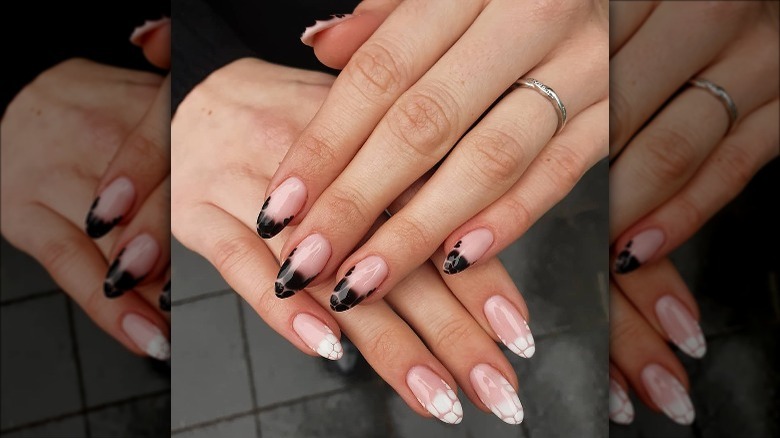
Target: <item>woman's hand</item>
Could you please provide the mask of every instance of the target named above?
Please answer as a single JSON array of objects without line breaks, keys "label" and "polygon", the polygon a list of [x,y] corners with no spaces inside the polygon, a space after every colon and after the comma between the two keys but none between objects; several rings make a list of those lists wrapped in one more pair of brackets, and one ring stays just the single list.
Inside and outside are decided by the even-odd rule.
[{"label": "woman's hand", "polygon": [[110,159],[152,103],[162,83],[162,78],[154,74],[111,67],[74,58],[49,69],[19,93],[7,110],[2,121],[2,231],[8,241],[39,261],[63,290],[70,295],[101,328],[133,352],[163,359],[169,358],[167,314],[161,312],[157,304],[165,281],[164,273],[117,300],[105,300],[102,281],[108,268],[106,260],[117,239],[117,234],[98,241],[91,240],[82,229],[84,213],[89,207],[94,190]]},{"label": "woman's hand", "polygon": [[[338,20],[338,25],[305,38],[312,41],[318,55],[332,66],[349,59],[320,110],[297,139],[274,174],[257,223],[259,234],[267,239],[289,224],[299,225],[284,247],[283,258],[287,259],[294,249],[317,242],[328,254],[304,261],[300,252],[291,261],[295,275],[283,270],[276,283],[281,295],[288,296],[310,283],[318,286],[337,272],[331,308],[344,311],[373,290],[373,296],[363,302],[375,301],[444,245],[436,256],[445,273],[456,273],[508,246],[542,214],[565,195],[588,168],[606,153],[607,73],[607,17],[604,3],[561,0],[469,2],[411,1],[364,1],[351,17]],[[559,119],[554,105],[533,89],[517,89],[505,95],[474,127],[475,121],[521,77],[532,77],[555,89],[565,105],[569,123],[559,135],[555,135]],[[411,201],[353,252],[377,217],[406,189],[448,155]],[[344,289],[346,274],[372,268],[379,272],[361,291]],[[365,39],[353,56],[345,55]]]},{"label": "woman's hand", "polygon": [[[263,241],[255,235],[254,206],[245,201],[261,196],[291,142],[313,118],[335,79],[329,75],[274,65],[245,58],[216,71],[188,95],[177,111],[172,124],[172,224],[174,235],[185,245],[204,256],[271,327],[305,353],[335,359],[341,356],[340,329],[346,332],[380,376],[386,380],[414,410],[422,415],[432,414],[445,422],[458,423],[463,411],[453,389],[457,384],[480,409],[490,410],[507,423],[518,424],[524,417],[513,369],[495,343],[500,337],[518,354],[530,356],[534,350],[525,304],[506,271],[495,258],[445,284],[431,264],[420,266],[384,300],[343,315],[328,312],[328,294],[319,287],[280,301],[271,285],[279,266],[277,254],[294,229],[283,230],[278,239]],[[317,259],[324,247],[315,243],[298,251]],[[354,288],[364,286],[356,277],[370,278],[372,273],[355,271],[352,275]]]}]

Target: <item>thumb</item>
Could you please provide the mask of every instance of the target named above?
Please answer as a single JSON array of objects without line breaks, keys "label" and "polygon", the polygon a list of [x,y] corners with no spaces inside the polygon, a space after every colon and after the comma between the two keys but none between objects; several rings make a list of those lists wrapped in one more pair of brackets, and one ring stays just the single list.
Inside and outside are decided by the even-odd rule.
[{"label": "thumb", "polygon": [[304,43],[313,47],[317,58],[326,66],[337,69],[342,69],[358,49],[380,26],[391,13],[395,10],[402,0],[364,0],[357,6],[352,14],[337,16],[325,21],[317,21],[314,25],[307,28],[301,38]]},{"label": "thumb", "polygon": [[171,19],[164,16],[161,20],[148,21],[134,30],[130,38],[131,43],[140,47],[148,61],[155,66],[166,70],[170,68],[171,48]]}]

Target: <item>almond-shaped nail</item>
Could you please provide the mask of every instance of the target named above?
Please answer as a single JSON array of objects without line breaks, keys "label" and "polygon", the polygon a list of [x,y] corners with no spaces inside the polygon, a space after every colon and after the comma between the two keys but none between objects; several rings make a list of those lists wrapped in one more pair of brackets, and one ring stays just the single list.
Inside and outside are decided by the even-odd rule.
[{"label": "almond-shaped nail", "polygon": [[505,298],[499,295],[495,295],[487,300],[484,305],[484,313],[491,327],[499,338],[511,351],[519,356],[526,358],[532,357],[535,351],[535,343],[529,327],[526,321],[512,303]]},{"label": "almond-shaped nail", "polygon": [[303,43],[308,46],[313,47],[314,39],[315,35],[353,17],[355,15],[349,14],[337,14],[339,15],[334,15],[330,18],[326,20],[316,20],[314,25],[307,27],[302,34],[300,38]]},{"label": "almond-shaped nail", "polygon": [[143,280],[153,268],[160,254],[159,246],[153,237],[147,234],[142,234],[137,236],[126,245],[119,253],[109,269],[104,282],[104,292],[107,297],[112,298],[120,296],[125,292],[131,289]]},{"label": "almond-shaped nail", "polygon": [[168,280],[165,285],[159,299],[159,305],[161,309],[169,313],[171,309],[171,282],[172,281]]},{"label": "almond-shaped nail", "polygon": [[517,394],[511,385],[502,374],[491,366],[486,364],[479,364],[473,368],[470,374],[470,380],[477,394],[482,402],[499,418],[503,421],[509,424],[519,424],[523,421],[524,415],[524,411]]},{"label": "almond-shaped nail", "polygon": [[135,198],[135,190],[132,181],[128,178],[120,176],[103,189],[93,202],[88,213],[86,220],[86,231],[89,236],[93,238],[98,238],[103,236],[116,226],[128,212],[132,206]]},{"label": "almond-shaped nail", "polygon": [[409,387],[419,402],[427,411],[440,420],[446,423],[453,424],[457,424],[461,422],[463,417],[463,411],[462,406],[457,396],[450,386],[434,372],[426,366],[415,366],[408,371],[406,380]]},{"label": "almond-shaped nail", "polygon": [[378,256],[369,256],[352,267],[339,282],[332,293],[330,300],[330,305],[333,310],[339,312],[345,311],[357,305],[373,293],[387,276],[388,272],[388,267],[384,260]]},{"label": "almond-shaped nail", "polygon": [[337,360],[341,358],[343,354],[343,347],[330,328],[324,323],[310,314],[302,313],[296,316],[293,321],[293,329],[306,344],[315,352],[325,358],[332,360]]},{"label": "almond-shaped nail", "polygon": [[141,25],[135,28],[132,33],[129,39],[132,44],[137,46],[141,46],[145,37],[152,32],[166,24],[170,23],[170,18],[166,17],[161,18],[156,20],[147,20]]},{"label": "almond-shaped nail", "polygon": [[618,255],[615,262],[614,271],[619,274],[627,273],[636,269],[652,257],[659,248],[663,245],[665,238],[663,231],[656,228],[651,228],[643,231],[634,236],[624,247]]},{"label": "almond-shaped nail", "polygon": [[142,350],[146,352],[149,356],[162,361],[170,359],[170,343],[161,330],[149,320],[135,313],[131,313],[124,316],[122,320],[122,326],[123,330],[132,341]]},{"label": "almond-shaped nail", "polygon": [[699,324],[685,306],[677,299],[670,295],[665,295],[657,301],[655,307],[656,315],[662,327],[674,344],[678,346],[681,351],[694,358],[702,358],[706,352],[706,342]]},{"label": "almond-shaped nail", "polygon": [[259,214],[257,220],[257,231],[260,236],[265,239],[271,238],[278,234],[294,217],[301,209],[304,205],[306,201],[307,193],[304,183],[299,179],[294,177],[290,177],[277,187],[265,201]]},{"label": "almond-shaped nail", "polygon": [[683,386],[674,376],[661,366],[656,364],[649,364],[641,371],[641,379],[647,390],[653,402],[671,419],[681,425],[689,425],[693,423],[695,416],[695,412],[691,401],[686,391]]},{"label": "almond-shaped nail", "polygon": [[454,274],[463,271],[485,254],[487,250],[493,243],[494,237],[491,231],[485,228],[480,228],[471,231],[463,236],[454,246],[448,254],[443,266],[443,271],[448,274]]},{"label": "almond-shaped nail", "polygon": [[609,416],[610,420],[616,423],[624,425],[630,424],[634,418],[634,408],[627,394],[621,386],[610,377],[609,384]]},{"label": "almond-shaped nail", "polygon": [[305,288],[323,269],[331,255],[331,245],[325,237],[319,234],[312,234],[305,238],[290,254],[281,267],[275,283],[275,291],[278,298],[286,298]]}]

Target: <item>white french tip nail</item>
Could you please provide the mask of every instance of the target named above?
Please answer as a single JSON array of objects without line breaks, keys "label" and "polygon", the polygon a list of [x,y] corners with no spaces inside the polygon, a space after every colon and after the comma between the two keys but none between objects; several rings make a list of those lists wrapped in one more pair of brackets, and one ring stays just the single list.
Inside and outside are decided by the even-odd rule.
[{"label": "white french tip nail", "polygon": [[314,25],[307,27],[300,37],[302,43],[313,48],[313,44],[315,35],[353,17],[355,15],[349,14],[345,14],[341,15],[333,15],[330,19],[324,20],[317,20]]},{"label": "white french tip nail", "polygon": [[157,29],[170,22],[170,18],[166,17],[161,18],[156,20],[147,20],[141,25],[135,28],[131,34],[129,39],[131,43],[137,46],[140,46],[145,36]]}]

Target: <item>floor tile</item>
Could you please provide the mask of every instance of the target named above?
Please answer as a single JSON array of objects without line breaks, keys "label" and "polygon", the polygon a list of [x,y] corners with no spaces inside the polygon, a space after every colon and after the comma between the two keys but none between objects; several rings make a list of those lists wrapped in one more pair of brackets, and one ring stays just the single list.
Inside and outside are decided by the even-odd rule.
[{"label": "floor tile", "polygon": [[[212,438],[216,437],[223,438],[250,438],[257,435],[254,414],[248,415],[231,420],[222,421],[215,424],[171,435],[177,438]],[[267,437],[272,438],[273,436]]]},{"label": "floor tile", "polygon": [[211,292],[225,290],[230,288],[216,270],[208,261],[185,247],[175,239],[171,239],[171,247],[172,269],[171,273],[172,297],[173,302],[184,299],[196,297]]},{"label": "floor tile", "polygon": [[49,438],[53,437],[64,438],[82,438],[86,436],[85,427],[85,418],[81,415],[75,415],[60,420],[50,421],[40,425],[15,431],[10,433],[2,433],[3,438]]},{"label": "floor tile", "polygon": [[114,437],[119,438],[131,437],[136,438],[155,438],[170,435],[170,394],[165,394],[158,396],[144,398],[94,411],[88,413],[88,419],[92,436],[104,438]]},{"label": "floor tile", "polygon": [[10,299],[17,299],[33,294],[57,289],[56,285],[42,266],[33,258],[15,248],[3,238],[0,241],[0,258],[2,262],[0,266],[0,301],[4,302]]}]

